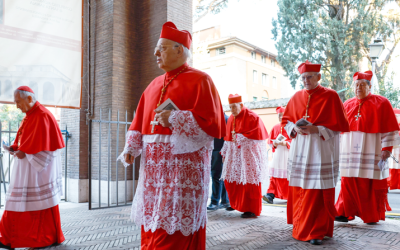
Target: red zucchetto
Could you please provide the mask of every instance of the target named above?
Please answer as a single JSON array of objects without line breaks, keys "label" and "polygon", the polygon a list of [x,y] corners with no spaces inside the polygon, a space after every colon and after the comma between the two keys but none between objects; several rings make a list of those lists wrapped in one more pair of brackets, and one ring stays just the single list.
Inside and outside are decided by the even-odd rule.
[{"label": "red zucchetto", "polygon": [[164,38],[167,39],[183,44],[186,48],[190,49],[191,41],[192,43],[192,38],[190,32],[189,32],[185,30],[178,30],[176,26],[173,22],[165,22],[163,26],[161,31],[160,38]]},{"label": "red zucchetto", "polygon": [[33,90],[29,87],[27,86],[21,86],[16,89],[18,90],[30,92],[34,94]]},{"label": "red zucchetto", "polygon": [[281,107],[277,107],[276,110],[276,111],[279,115],[279,113],[284,113],[285,112],[285,108],[280,106]]},{"label": "red zucchetto", "polygon": [[242,101],[242,97],[240,95],[236,94],[235,95],[231,94],[230,94],[228,98],[229,102],[229,104],[237,103],[241,103]]},{"label": "red zucchetto", "polygon": [[299,70],[300,74],[302,74],[306,72],[320,72],[321,66],[321,64],[313,64],[306,60],[306,62],[301,64],[298,68],[298,72]]},{"label": "red zucchetto", "polygon": [[367,71],[363,72],[357,72],[353,75],[353,79],[354,81],[363,79],[366,80],[371,81],[373,75],[372,71]]}]

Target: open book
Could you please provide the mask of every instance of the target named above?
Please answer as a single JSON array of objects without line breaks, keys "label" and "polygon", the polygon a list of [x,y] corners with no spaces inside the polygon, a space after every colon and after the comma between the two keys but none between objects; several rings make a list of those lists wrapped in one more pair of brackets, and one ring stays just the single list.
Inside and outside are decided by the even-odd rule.
[{"label": "open book", "polygon": [[156,111],[171,110],[179,110],[179,109],[169,97],[167,100],[158,107],[157,107]]}]

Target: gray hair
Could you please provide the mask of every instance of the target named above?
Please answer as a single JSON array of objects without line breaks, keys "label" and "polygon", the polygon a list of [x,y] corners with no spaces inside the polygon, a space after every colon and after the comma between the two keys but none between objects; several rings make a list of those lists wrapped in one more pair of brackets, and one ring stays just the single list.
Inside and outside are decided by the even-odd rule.
[{"label": "gray hair", "polygon": [[192,54],[190,50],[187,47],[180,43],[176,43],[175,46],[175,47],[182,46],[183,48],[183,52],[186,58],[186,60],[190,60],[192,58]]},{"label": "gray hair", "polygon": [[35,94],[27,91],[20,90],[16,89],[18,90],[15,90],[14,94],[18,92],[19,93],[21,98],[25,99],[29,96],[33,97],[32,98],[33,103],[37,102],[36,101]]}]

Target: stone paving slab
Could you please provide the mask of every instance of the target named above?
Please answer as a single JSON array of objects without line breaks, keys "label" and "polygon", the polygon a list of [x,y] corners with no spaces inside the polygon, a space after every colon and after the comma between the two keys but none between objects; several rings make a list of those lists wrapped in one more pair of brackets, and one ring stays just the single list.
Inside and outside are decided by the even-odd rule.
[{"label": "stone paving slab", "polygon": [[[359,218],[349,223],[335,223],[334,237],[330,239],[325,239],[322,246],[313,246],[307,242],[301,242],[292,238],[292,226],[286,223],[286,208],[277,206],[263,206],[261,217],[250,219],[242,219],[237,211],[229,212],[225,210],[220,210],[208,212],[207,239],[207,249],[218,250],[232,249],[236,250],[267,249],[301,250],[306,249],[342,249],[346,250],[377,249],[400,250],[400,220],[388,219],[375,225],[365,225]],[[129,219],[130,213],[130,206],[88,211],[87,204],[61,203],[60,207],[62,227],[66,240],[61,246],[45,248],[49,249],[60,249],[70,250],[74,249],[89,250],[114,249],[140,249],[140,228],[132,223]]]}]

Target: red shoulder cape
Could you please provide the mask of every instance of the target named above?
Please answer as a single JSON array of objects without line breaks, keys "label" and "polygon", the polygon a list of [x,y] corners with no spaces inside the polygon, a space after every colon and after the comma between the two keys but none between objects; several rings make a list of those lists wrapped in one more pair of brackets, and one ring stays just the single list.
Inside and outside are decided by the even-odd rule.
[{"label": "red shoulder cape", "polygon": [[[262,121],[258,115],[252,111],[245,107],[244,106],[240,113],[236,116],[235,127],[235,132],[238,133],[243,134],[246,138],[256,140],[266,140],[268,137],[268,133]],[[227,125],[227,133],[228,133],[225,137],[225,141],[232,141],[232,135],[231,131],[233,130],[233,122],[235,116],[231,115],[228,120]]]},{"label": "red shoulder cape", "polygon": [[[310,101],[308,113],[309,118],[307,120],[317,126],[323,126],[334,131],[349,132],[349,125],[343,104],[337,93],[333,90],[323,87],[319,85],[317,88],[321,88],[313,94]],[[305,116],[307,103],[309,94],[307,93],[312,93],[318,89],[315,89],[308,91],[304,89],[303,90],[296,92],[294,96],[290,99],[288,103],[282,119],[282,126],[285,126],[289,120],[294,123],[296,122]]]},{"label": "red shoulder cape", "polygon": [[[348,100],[344,103],[344,107],[347,113],[348,118],[350,126],[350,131],[359,131],[367,133],[385,133],[399,130],[399,125],[392,107],[388,99],[384,97],[379,95],[370,94],[363,99],[359,100],[355,97]],[[359,102],[364,102],[361,107],[360,114],[361,116],[357,121],[355,116],[358,114]]]},{"label": "red shoulder cape", "polygon": [[[281,132],[281,127],[282,129],[282,135],[286,137],[286,142],[290,142],[292,141],[288,135],[286,131],[282,126],[281,123],[277,123],[272,129],[269,135],[268,144],[271,144],[272,146],[272,140],[275,140],[277,137]],[[275,152],[275,148],[272,147],[272,151]],[[290,148],[290,146],[287,147]]]},{"label": "red shoulder cape", "polygon": [[[44,107],[37,101],[30,111],[27,112],[23,122],[21,124],[19,129],[15,140],[12,146],[15,151],[19,150],[25,153],[30,154],[35,154],[42,151],[54,151],[58,149],[64,148],[65,146],[61,131],[54,117],[49,110]],[[18,147],[18,142],[20,139],[20,144]]]},{"label": "red shoulder cape", "polygon": [[[180,110],[191,111],[199,126],[209,135],[216,138],[221,138],[225,136],[226,132],[226,126],[222,106],[218,92],[210,76],[203,72],[190,67],[186,63],[178,68],[154,79],[146,89],[142,95],[137,108],[135,116],[129,130],[136,130],[147,135],[152,134],[150,122],[154,120],[155,112],[160,96],[165,76],[166,83],[179,72],[186,67],[188,68],[177,76],[168,86],[161,102],[162,103],[169,98],[175,103]],[[154,134],[172,134],[171,129],[162,127],[161,125],[157,125],[154,130]]]}]

